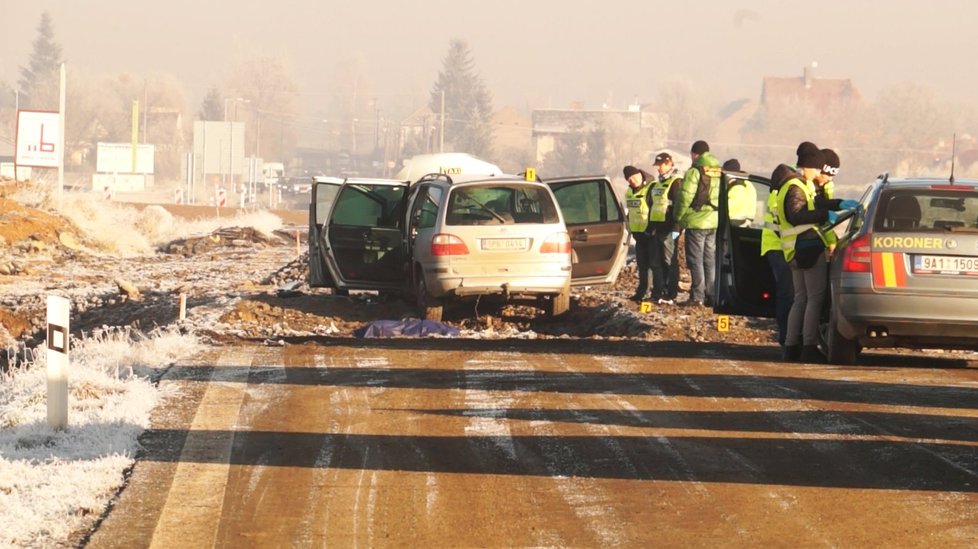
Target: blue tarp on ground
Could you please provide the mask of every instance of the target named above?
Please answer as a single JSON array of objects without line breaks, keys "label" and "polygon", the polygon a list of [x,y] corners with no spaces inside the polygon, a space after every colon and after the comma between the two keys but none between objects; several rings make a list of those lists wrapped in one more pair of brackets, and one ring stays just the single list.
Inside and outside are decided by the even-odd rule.
[{"label": "blue tarp on ground", "polygon": [[453,337],[459,335],[460,331],[456,328],[436,321],[414,319],[410,320],[383,320],[373,321],[353,331],[354,337],[371,338],[406,336],[423,336],[436,335]]}]

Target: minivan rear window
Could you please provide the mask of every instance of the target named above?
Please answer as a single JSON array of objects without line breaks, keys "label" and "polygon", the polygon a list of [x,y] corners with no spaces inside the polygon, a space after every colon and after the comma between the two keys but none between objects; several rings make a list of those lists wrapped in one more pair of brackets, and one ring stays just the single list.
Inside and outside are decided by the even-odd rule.
[{"label": "minivan rear window", "polygon": [[959,191],[927,189],[908,189],[885,192],[880,198],[874,225],[874,232],[944,232],[951,231],[978,232],[978,190]]},{"label": "minivan rear window", "polygon": [[558,223],[559,219],[556,207],[549,192],[545,189],[530,185],[479,185],[454,188],[450,194],[445,224],[450,225],[520,224],[527,223]]}]

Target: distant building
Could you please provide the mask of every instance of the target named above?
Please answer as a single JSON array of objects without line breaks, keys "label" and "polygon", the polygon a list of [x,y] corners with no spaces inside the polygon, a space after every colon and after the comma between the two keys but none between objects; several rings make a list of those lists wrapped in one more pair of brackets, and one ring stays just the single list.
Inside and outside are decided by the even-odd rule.
[{"label": "distant building", "polygon": [[[597,131],[614,132],[618,137],[625,136],[642,137],[651,144],[662,143],[666,140],[667,128],[666,116],[635,107],[624,110],[613,110],[609,109],[589,110],[581,108],[559,109],[537,109],[532,112],[532,136],[536,162],[542,162],[548,154],[554,151],[562,138],[572,135]],[[644,156],[651,152],[651,148],[642,155]]]},{"label": "distant building", "polygon": [[854,106],[861,102],[861,96],[850,78],[822,78],[815,75],[815,64],[804,67],[801,77],[765,77],[762,84],[761,107],[765,109],[787,105],[800,104],[807,104],[819,112],[835,108]]}]

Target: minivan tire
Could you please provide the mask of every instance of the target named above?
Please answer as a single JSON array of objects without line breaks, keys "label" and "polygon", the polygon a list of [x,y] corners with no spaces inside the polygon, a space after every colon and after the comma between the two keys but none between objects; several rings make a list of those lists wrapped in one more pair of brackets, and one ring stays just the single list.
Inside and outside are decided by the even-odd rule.
[{"label": "minivan tire", "polygon": [[418,312],[419,316],[424,320],[428,320],[440,322],[443,316],[443,304],[441,299],[432,296],[428,293],[425,281],[423,276],[419,276],[418,279],[416,295]]},{"label": "minivan tire", "polygon": [[847,365],[855,364],[860,349],[857,341],[846,338],[838,331],[837,320],[838,312],[831,312],[826,337],[826,351],[827,359],[830,364]]}]

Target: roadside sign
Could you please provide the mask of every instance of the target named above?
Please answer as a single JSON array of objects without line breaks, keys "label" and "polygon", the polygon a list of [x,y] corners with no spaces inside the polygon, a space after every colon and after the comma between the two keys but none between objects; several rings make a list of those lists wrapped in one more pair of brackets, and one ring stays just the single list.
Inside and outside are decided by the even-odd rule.
[{"label": "roadside sign", "polygon": [[46,347],[47,371],[47,416],[49,426],[53,429],[63,429],[67,427],[68,400],[69,332],[69,315],[70,303],[68,299],[60,296],[48,295],[47,300],[47,343]]},{"label": "roadside sign", "polygon": [[226,190],[222,188],[219,188],[217,194],[217,206],[222,207],[226,206],[227,201],[227,197]]},{"label": "roadside sign", "polygon": [[61,145],[61,127],[60,116],[59,112],[19,110],[17,114],[16,149],[15,163],[19,166],[25,166],[45,168],[58,168],[62,154]]}]

